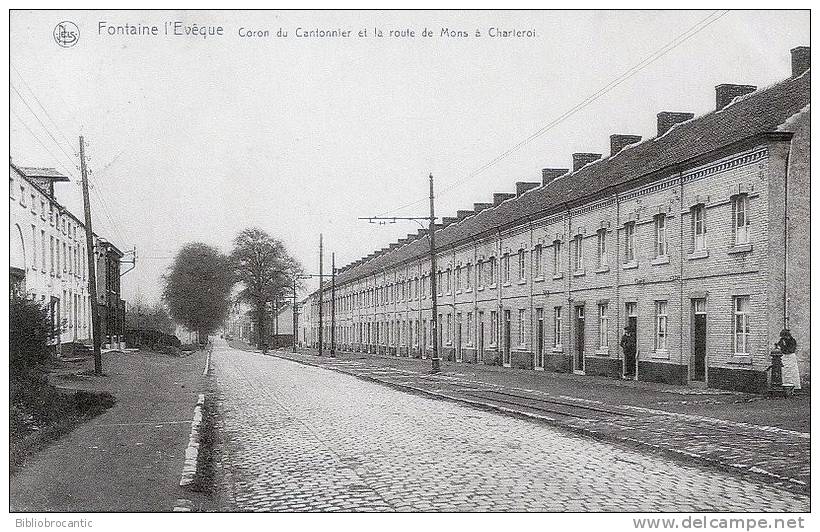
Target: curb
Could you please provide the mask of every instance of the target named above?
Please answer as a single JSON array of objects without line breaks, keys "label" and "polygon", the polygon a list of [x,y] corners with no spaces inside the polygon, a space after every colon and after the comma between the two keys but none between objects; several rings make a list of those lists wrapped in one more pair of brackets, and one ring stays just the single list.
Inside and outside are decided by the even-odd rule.
[{"label": "curb", "polygon": [[633,438],[619,437],[580,427],[564,424],[551,417],[521,411],[480,401],[457,397],[407,385],[383,381],[368,375],[359,375],[341,368],[296,359],[274,354],[278,358],[309,366],[334,371],[367,381],[394,388],[400,390],[467,405],[476,408],[522,419],[539,421],[557,428],[592,438],[603,442],[628,444],[657,453],[661,453],[677,461],[689,464],[693,461],[728,472],[745,476],[752,476],[771,484],[775,484],[784,489],[801,494],[810,495],[810,487],[803,481],[775,474],[757,467],[738,466],[679,450],[664,447]]},{"label": "curb", "polygon": [[207,351],[205,364],[202,376],[207,376],[210,370],[210,364],[212,349],[212,347],[209,347],[208,351]]},{"label": "curb", "polygon": [[[200,427],[202,420],[202,410],[205,400],[205,394],[199,394],[198,400],[195,406],[189,442],[185,452],[185,460],[179,485],[182,487],[188,487],[194,482],[197,470],[197,465],[200,441]],[[206,363],[206,372],[209,366]]]}]

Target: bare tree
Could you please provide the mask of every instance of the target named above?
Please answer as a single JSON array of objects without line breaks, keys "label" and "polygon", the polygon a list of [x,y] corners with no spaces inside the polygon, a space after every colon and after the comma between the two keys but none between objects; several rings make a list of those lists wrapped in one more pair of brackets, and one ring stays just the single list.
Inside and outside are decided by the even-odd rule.
[{"label": "bare tree", "polygon": [[283,243],[259,228],[248,228],[239,233],[235,239],[231,257],[237,280],[243,284],[239,297],[252,305],[256,316],[257,328],[257,344],[260,349],[266,349],[265,321],[268,302],[281,301],[291,294],[294,280],[298,280],[303,271],[300,262],[289,255]]}]

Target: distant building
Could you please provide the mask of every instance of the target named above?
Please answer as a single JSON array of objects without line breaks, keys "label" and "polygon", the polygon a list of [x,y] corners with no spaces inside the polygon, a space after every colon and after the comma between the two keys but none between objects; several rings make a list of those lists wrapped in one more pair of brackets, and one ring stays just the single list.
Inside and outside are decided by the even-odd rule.
[{"label": "distant building", "polygon": [[[572,169],[543,169],[540,182],[517,182],[515,193],[494,195],[493,200],[442,219],[436,230],[438,270],[431,271],[427,230],[420,230],[341,269],[336,278],[336,340],[345,349],[424,358],[432,353],[431,276],[436,275],[438,294],[437,333],[441,356],[448,360],[594,375],[627,376],[640,380],[756,391],[766,389],[770,353],[783,328],[790,328],[798,344],[798,362],[804,385],[810,378],[809,240],[810,236],[810,48],[792,49],[792,77],[767,88],[726,84],[715,87],[715,110],[696,118],[692,113],[662,112],[657,115],[657,135],[647,141],[633,135],[611,135],[610,154],[574,153]],[[300,314],[300,341],[317,345],[319,291],[310,295]],[[618,342],[626,326],[637,330],[637,356],[625,357]],[[324,342],[330,343],[330,289],[322,293]]]},{"label": "distant building", "polygon": [[[10,163],[9,194],[10,220],[10,292],[36,301],[49,310],[54,328],[60,332],[53,342],[59,353],[69,352],[75,343],[91,343],[92,331],[88,283],[88,270],[84,222],[58,202],[54,190],[55,183],[70,181],[67,177],[50,168],[35,168],[23,167]],[[119,261],[123,255],[114,245],[94,234],[98,296],[100,305],[102,343],[106,346],[120,347],[124,334],[124,302],[121,298]]]}]

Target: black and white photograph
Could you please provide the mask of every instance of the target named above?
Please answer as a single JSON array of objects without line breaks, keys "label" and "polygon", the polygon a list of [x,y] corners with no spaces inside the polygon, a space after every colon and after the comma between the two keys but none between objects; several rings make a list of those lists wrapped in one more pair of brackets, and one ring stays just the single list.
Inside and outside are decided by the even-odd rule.
[{"label": "black and white photograph", "polygon": [[[430,527],[593,527],[606,529],[805,529],[811,523],[811,128],[811,12],[807,9],[654,9],[133,9],[8,9],[9,102],[8,523],[13,529],[230,527],[272,530],[302,526],[299,514],[465,514],[469,521],[423,521]],[[534,521],[482,521],[484,514],[540,514]],[[392,519],[362,522],[366,529],[408,525]],[[248,522],[242,513],[269,514]]]}]

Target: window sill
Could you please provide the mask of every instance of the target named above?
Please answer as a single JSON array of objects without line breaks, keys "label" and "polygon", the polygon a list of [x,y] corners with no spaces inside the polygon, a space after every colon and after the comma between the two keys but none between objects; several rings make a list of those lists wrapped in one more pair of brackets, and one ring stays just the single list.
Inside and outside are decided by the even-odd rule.
[{"label": "window sill", "polygon": [[607,273],[611,270],[610,269],[608,265],[604,266],[602,266],[595,270],[596,275],[597,274]]},{"label": "window sill", "polygon": [[552,277],[553,280],[559,280],[563,278],[563,273],[557,273],[559,274],[554,274]]},{"label": "window sill", "polygon": [[558,346],[556,347],[552,347],[551,350],[552,353],[563,353],[563,348],[562,346]]},{"label": "window sill", "polygon": [[477,290],[478,291],[483,291],[484,289],[483,285],[482,287],[478,287]]},{"label": "window sill", "polygon": [[586,275],[586,273],[585,269],[578,269],[580,270],[575,270],[573,273],[573,277],[581,277]]},{"label": "window sill", "polygon": [[660,350],[656,350],[652,351],[651,358],[656,359],[661,359],[668,360],[669,358],[669,350],[667,349],[658,349]]},{"label": "window sill", "polygon": [[599,349],[595,351],[595,355],[598,356],[602,356],[607,357],[611,356],[608,348],[602,348],[604,349]]},{"label": "window sill", "polygon": [[631,261],[623,264],[622,267],[623,270],[635,269],[638,267],[638,263],[635,259]]},{"label": "window sill", "polygon": [[669,264],[670,262],[668,255],[663,255],[657,257],[651,261],[652,266],[653,265],[660,265]]},{"label": "window sill", "polygon": [[463,291],[466,293],[470,293],[472,292],[472,288],[468,288]]},{"label": "window sill", "polygon": [[503,287],[508,287],[512,284],[508,281],[502,284]]},{"label": "window sill", "polygon": [[728,250],[728,254],[738,254],[751,252],[753,249],[752,243],[747,243],[745,244],[737,244],[732,247]]},{"label": "window sill", "polygon": [[535,282],[542,282],[544,281],[544,277],[537,277],[532,280]]},{"label": "window sill", "polygon": [[526,284],[526,280],[524,279],[522,279],[517,282],[518,285],[524,285]]},{"label": "window sill", "polygon": [[742,365],[752,365],[752,358],[750,354],[739,353],[735,353],[728,362],[729,364]]},{"label": "window sill", "polygon": [[698,250],[688,255],[687,258],[689,260],[695,260],[707,258],[709,257],[709,251],[707,250]]},{"label": "window sill", "polygon": [[494,283],[489,285],[486,287],[489,289],[496,289],[497,287],[498,286]]}]

